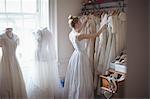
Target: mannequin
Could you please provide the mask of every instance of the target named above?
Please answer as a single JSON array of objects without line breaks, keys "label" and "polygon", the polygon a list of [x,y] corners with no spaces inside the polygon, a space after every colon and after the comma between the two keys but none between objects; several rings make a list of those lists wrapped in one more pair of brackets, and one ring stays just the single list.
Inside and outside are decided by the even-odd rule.
[{"label": "mannequin", "polygon": [[24,81],[21,69],[18,61],[16,56],[16,52],[18,41],[19,40],[18,36],[12,33],[13,28],[6,28],[6,29],[5,33],[1,34],[0,37],[0,44],[2,48],[2,58],[0,62],[0,98],[5,99],[27,99],[27,95]]}]

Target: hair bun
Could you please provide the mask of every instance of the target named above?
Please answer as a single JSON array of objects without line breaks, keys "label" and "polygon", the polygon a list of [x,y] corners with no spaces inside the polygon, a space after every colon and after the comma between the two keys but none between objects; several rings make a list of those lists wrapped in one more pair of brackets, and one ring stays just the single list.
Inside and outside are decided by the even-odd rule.
[{"label": "hair bun", "polygon": [[73,17],[72,15],[71,15],[70,14],[68,18],[69,20],[74,18]]}]

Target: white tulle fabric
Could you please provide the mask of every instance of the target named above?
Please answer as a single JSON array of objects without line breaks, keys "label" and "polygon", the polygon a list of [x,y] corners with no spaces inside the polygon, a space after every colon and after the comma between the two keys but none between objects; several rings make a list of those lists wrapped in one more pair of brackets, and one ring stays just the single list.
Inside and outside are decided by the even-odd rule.
[{"label": "white tulle fabric", "polygon": [[17,43],[19,39],[18,39],[17,35],[13,34],[13,36],[14,37],[10,38],[4,33],[5,34],[0,35],[0,39],[2,46],[2,56],[0,64],[0,99],[27,99],[27,97],[25,85],[21,70],[18,62],[16,57],[16,53]]},{"label": "white tulle fabric", "polygon": [[37,46],[35,56],[35,73],[34,77],[35,81],[34,81],[38,87],[38,90],[40,91],[35,90],[31,93],[34,93],[29,95],[31,99],[60,99],[61,95],[61,90],[62,92],[61,86],[59,82],[58,68],[56,64],[56,56],[54,42],[54,38],[51,32],[46,28],[39,30],[35,33],[36,42]]},{"label": "white tulle fabric", "polygon": [[88,56],[85,49],[85,41],[83,40],[79,41],[77,38],[77,34],[74,29],[72,31],[69,36],[71,42],[75,50],[74,51],[70,59],[67,70],[66,74],[65,81],[64,95],[63,99],[93,99],[93,92],[94,94],[93,87],[93,79],[91,67],[90,65]]}]

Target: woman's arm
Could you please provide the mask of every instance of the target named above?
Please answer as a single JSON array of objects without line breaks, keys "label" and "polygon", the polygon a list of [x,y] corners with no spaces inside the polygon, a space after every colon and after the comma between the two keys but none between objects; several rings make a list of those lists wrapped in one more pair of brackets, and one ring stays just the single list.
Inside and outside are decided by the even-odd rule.
[{"label": "woman's arm", "polygon": [[83,40],[84,39],[91,39],[95,38],[105,31],[106,31],[106,25],[104,25],[97,33],[89,34],[79,34],[77,37],[79,41]]}]

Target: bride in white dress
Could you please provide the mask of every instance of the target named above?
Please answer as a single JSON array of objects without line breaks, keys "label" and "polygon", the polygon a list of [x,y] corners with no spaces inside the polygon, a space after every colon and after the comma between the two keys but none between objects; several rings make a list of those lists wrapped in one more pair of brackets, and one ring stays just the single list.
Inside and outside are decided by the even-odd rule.
[{"label": "bride in white dress", "polygon": [[69,16],[69,24],[72,29],[72,30],[69,35],[69,38],[75,50],[74,51],[69,61],[69,64],[67,70],[65,79],[64,94],[63,98],[66,99],[93,99],[94,97],[94,92],[93,79],[91,67],[89,61],[87,54],[85,50],[85,39],[91,39],[96,37],[100,35],[104,31],[106,27],[105,25],[96,33],[88,34],[84,33],[80,33],[82,29],[86,24],[86,23],[88,20],[88,18],[84,20],[87,20],[82,24],[78,18],[78,17],[73,16]]},{"label": "bride in white dress", "polygon": [[19,40],[17,36],[18,35],[13,34],[12,32],[12,28],[6,28],[6,33],[0,35],[0,45],[2,48],[2,58],[0,64],[0,99],[26,99],[27,97],[25,85],[22,73],[18,62],[16,56],[16,52],[17,44]]}]

